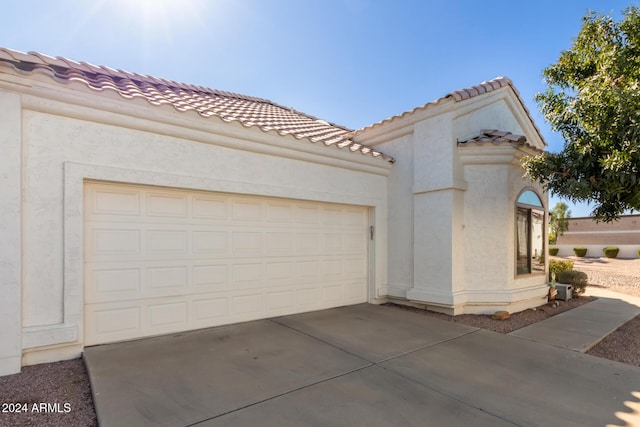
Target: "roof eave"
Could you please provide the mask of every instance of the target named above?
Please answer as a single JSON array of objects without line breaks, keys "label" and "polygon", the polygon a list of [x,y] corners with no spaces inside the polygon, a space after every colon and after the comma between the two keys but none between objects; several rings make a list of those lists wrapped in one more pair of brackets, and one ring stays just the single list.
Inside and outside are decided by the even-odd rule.
[{"label": "roof eave", "polygon": [[44,76],[36,80],[33,76],[3,73],[0,66],[0,90],[14,91],[19,90],[22,94],[22,105],[25,109],[132,129],[259,153],[297,159],[341,168],[352,169],[387,176],[392,166],[392,161],[385,157],[362,154],[358,156],[347,147],[328,147],[321,143],[314,143],[306,138],[303,143],[293,135],[281,135],[276,131],[265,131],[256,126],[246,127],[238,121],[226,122],[215,115],[204,120],[194,120],[194,116],[204,118],[194,111],[181,112],[166,104],[154,106],[140,99],[128,100],[114,93],[109,96],[86,96],[96,92],[80,82],[72,82],[64,88]]},{"label": "roof eave", "polygon": [[501,76],[471,87],[458,90],[449,93],[442,97],[410,110],[364,127],[351,133],[351,137],[356,141],[361,141],[371,146],[411,133],[410,126],[429,117],[455,109],[457,104],[475,100],[485,95],[498,92],[502,89],[508,88],[522,109],[531,128],[538,138],[543,146],[548,146],[540,130],[535,123],[519,92],[508,77]]},{"label": "roof eave", "polygon": [[[314,144],[322,142],[326,146],[335,145],[337,149],[342,150],[346,153],[359,153],[377,160],[393,163],[393,159],[370,147],[355,142],[349,139],[351,130],[277,104],[265,99],[246,96],[124,71],[102,66],[97,66],[60,57],[55,58],[34,52],[25,53],[0,47],[0,73],[8,69],[14,74],[30,79],[42,74],[52,81],[64,84],[69,87],[77,83],[84,84],[90,93],[110,97],[115,94],[133,103],[140,99],[153,106],[171,106],[180,113],[193,112],[204,118],[217,117],[225,122],[237,122],[246,128],[257,128],[266,133],[273,133],[283,136],[292,136],[298,140],[304,140]],[[216,109],[210,110],[208,106],[221,101],[217,98],[238,100],[248,103],[241,112],[219,114]],[[265,104],[274,110],[269,113],[277,117],[280,113],[283,126],[275,126],[266,123],[271,116],[267,113],[254,122],[253,115],[264,107],[251,105],[252,103]],[[200,96],[208,103],[204,107],[200,100]],[[195,91],[188,93],[185,98],[182,91]],[[300,116],[292,120],[291,115]]]}]

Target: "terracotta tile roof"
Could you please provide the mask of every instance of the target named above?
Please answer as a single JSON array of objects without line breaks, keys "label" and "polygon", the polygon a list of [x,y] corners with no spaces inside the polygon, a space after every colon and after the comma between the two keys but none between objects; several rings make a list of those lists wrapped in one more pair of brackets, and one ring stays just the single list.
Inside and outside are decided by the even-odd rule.
[{"label": "terracotta tile roof", "polygon": [[513,86],[512,82],[508,77],[500,76],[491,80],[483,82],[478,85],[454,91],[446,95],[445,98],[454,98],[456,102],[472,98],[479,95],[497,90],[503,87]]},{"label": "terracotta tile roof", "polygon": [[274,131],[282,135],[291,135],[296,138],[361,153],[393,162],[393,159],[384,155],[380,152],[351,140],[351,130],[277,104],[268,100],[163,79],[112,68],[74,61],[61,57],[55,58],[35,52],[25,53],[0,47],[0,65],[8,66],[23,74],[42,73],[61,83],[78,81],[97,91],[111,90],[128,99],[143,98],[153,105],[170,105],[179,111],[195,111],[204,117],[216,116],[227,122],[236,121],[247,127],[258,127],[266,132]]},{"label": "terracotta tile roof", "polygon": [[508,143],[515,147],[525,146],[538,152],[542,152],[544,151],[528,143],[527,139],[524,135],[519,135],[508,132],[496,130],[482,130],[479,135],[464,141],[458,141],[458,146],[464,147],[465,146],[469,146],[473,143],[478,145],[482,145],[486,143],[490,143],[494,145],[499,145],[503,143]]},{"label": "terracotta tile roof", "polygon": [[[471,87],[458,90],[451,92],[442,97],[423,105],[410,110],[375,123],[355,131],[354,136],[366,130],[372,129],[414,113],[437,105],[447,100],[452,99],[456,102],[464,101],[480,95],[498,90],[505,87],[511,87],[526,113],[531,118],[530,112],[523,101],[519,93],[509,78],[504,76],[500,76],[491,80],[483,82],[477,85]],[[532,118],[531,120],[542,141],[545,142],[540,130],[535,124]]]}]

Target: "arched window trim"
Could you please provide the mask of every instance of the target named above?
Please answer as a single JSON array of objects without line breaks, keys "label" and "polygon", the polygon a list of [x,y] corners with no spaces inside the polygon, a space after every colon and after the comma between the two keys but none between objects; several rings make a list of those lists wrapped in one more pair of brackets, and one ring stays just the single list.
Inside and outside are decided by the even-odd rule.
[{"label": "arched window trim", "polygon": [[[521,191],[516,201],[517,204],[522,205],[533,206],[539,208],[544,209],[544,206],[540,197],[536,192],[530,189],[525,189]],[[529,195],[536,198],[534,203],[528,203],[531,201],[531,197],[526,197]]]},{"label": "arched window trim", "polygon": [[515,209],[515,276],[520,277],[538,274],[544,274],[545,270],[544,260],[544,256],[546,252],[546,233],[545,208],[541,198],[536,191],[530,188],[524,188],[516,198]]}]

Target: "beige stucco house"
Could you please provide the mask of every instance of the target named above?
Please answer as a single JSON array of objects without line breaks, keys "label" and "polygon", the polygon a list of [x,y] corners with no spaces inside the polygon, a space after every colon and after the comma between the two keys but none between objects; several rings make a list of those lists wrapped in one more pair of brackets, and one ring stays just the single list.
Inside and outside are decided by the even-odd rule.
[{"label": "beige stucco house", "polygon": [[356,131],[338,126],[269,101],[38,54],[0,49],[0,183],[4,203],[0,204],[0,375],[17,372],[25,365],[79,356],[85,346],[352,304],[395,301],[419,305],[454,314],[520,310],[543,303],[546,293],[543,235],[547,198],[541,189],[522,178],[521,157],[539,154],[546,145],[510,79],[502,77],[451,93],[431,103]]},{"label": "beige stucco house", "polygon": [[616,221],[608,222],[596,222],[593,217],[577,217],[568,219],[568,228],[563,234],[558,236],[555,246],[559,249],[558,256],[574,256],[573,248],[577,246],[587,247],[587,257],[604,257],[603,249],[611,245],[619,248],[618,258],[638,258],[638,251],[640,251],[640,215],[636,214],[621,215]]}]

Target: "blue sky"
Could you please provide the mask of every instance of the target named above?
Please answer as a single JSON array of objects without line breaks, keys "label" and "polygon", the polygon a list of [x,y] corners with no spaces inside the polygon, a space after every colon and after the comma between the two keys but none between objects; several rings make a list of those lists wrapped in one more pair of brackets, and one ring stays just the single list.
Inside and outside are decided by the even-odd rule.
[{"label": "blue sky", "polygon": [[[619,17],[622,10],[632,4],[639,4],[638,0],[540,0],[536,1],[486,0],[375,1],[370,0],[97,0],[3,0],[0,46],[22,51],[34,51],[184,82],[266,98],[278,103],[351,128],[359,128],[434,100],[451,91],[503,75],[513,80],[549,145],[549,151],[559,151],[563,143],[559,135],[552,133],[540,113],[533,96],[545,89],[540,72],[558,58],[561,50],[569,48],[588,9]],[[586,216],[592,210],[584,205],[570,205],[574,216]],[[551,207],[558,200],[552,196]]]}]

